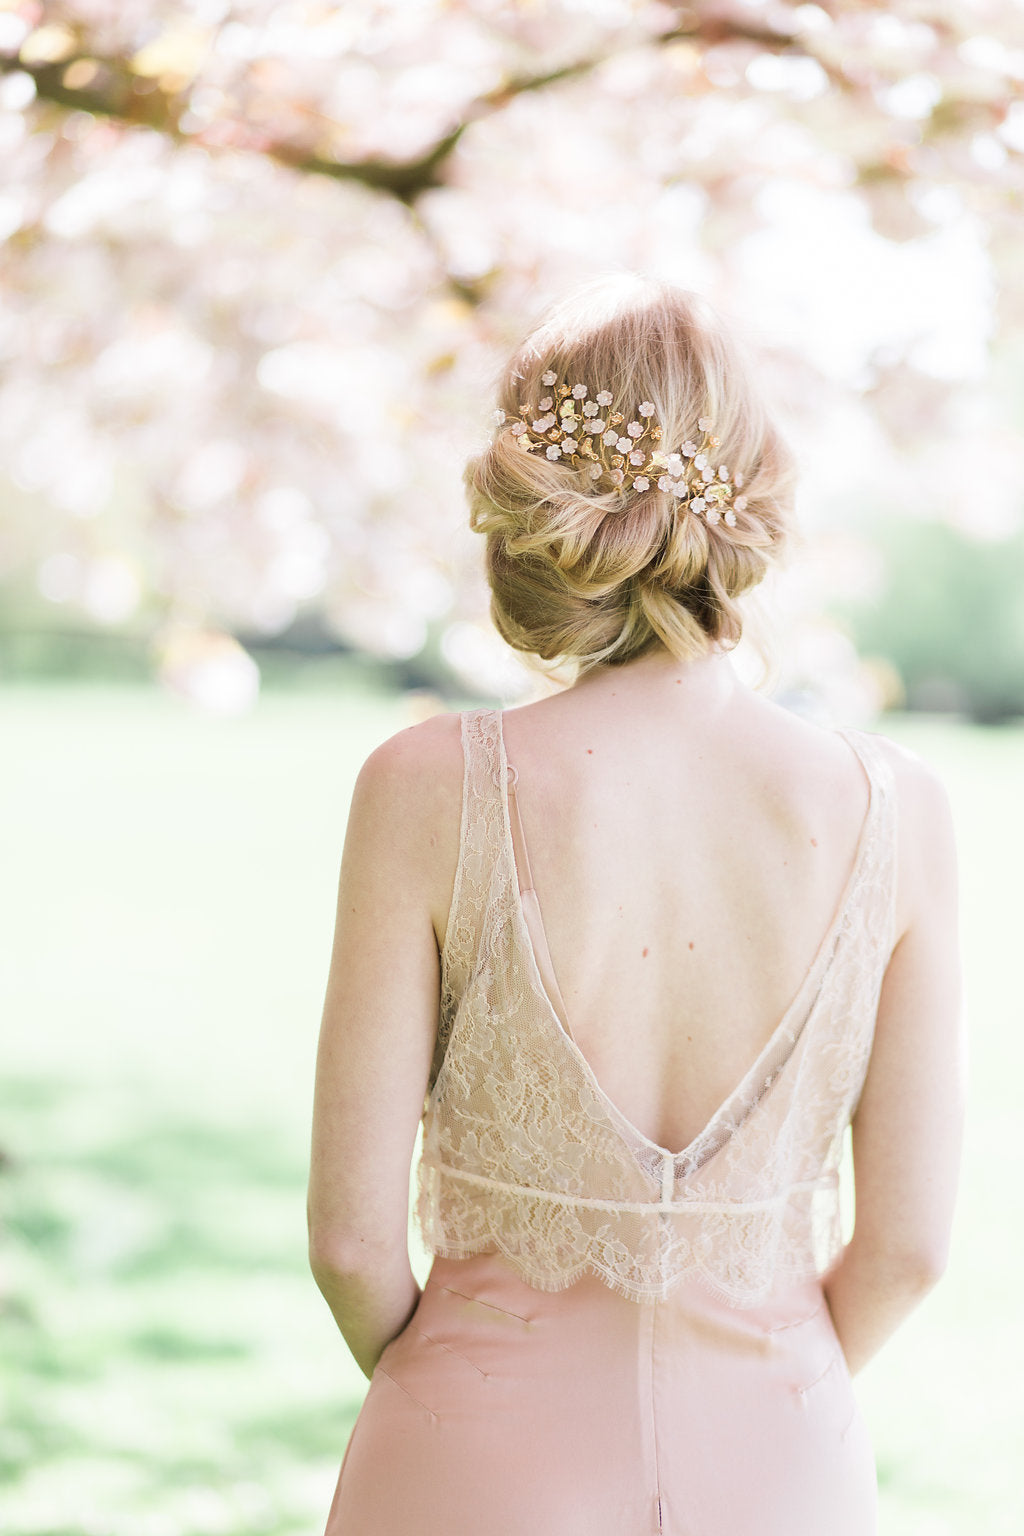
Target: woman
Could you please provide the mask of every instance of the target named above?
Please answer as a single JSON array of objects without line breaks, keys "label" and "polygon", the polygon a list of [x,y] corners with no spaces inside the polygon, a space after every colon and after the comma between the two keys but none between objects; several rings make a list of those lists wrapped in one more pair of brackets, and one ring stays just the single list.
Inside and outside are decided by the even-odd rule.
[{"label": "woman", "polygon": [[[310,1198],[312,1270],[371,1386],[348,1447],[328,1525],[329,1536],[862,1536],[875,1529],[875,1465],[849,1382],[941,1275],[947,1254],[963,1110],[953,842],[944,791],[919,759],[877,736],[812,725],[743,685],[728,658],[741,629],[737,601],[781,554],[790,511],[791,462],[729,338],[695,298],[661,284],[594,286],[548,316],[505,369],[494,439],[466,473],[474,526],[486,535],[494,621],[520,651],[576,663],[574,686],[516,710],[441,717],[398,734],[366,761],[351,804],[318,1066]],[[435,1261],[422,1293],[410,1269],[406,1240],[409,1166],[422,1114],[419,1220]],[[843,1136],[851,1119],[857,1205],[854,1235],[842,1246],[837,1187]]]}]

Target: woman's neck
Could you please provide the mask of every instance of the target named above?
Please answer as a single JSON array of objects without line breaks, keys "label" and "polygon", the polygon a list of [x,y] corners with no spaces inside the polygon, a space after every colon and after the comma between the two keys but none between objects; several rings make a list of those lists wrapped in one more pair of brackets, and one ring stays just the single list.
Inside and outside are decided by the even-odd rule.
[{"label": "woman's neck", "polygon": [[683,662],[661,647],[620,665],[596,667],[584,675],[569,691],[596,700],[601,697],[621,699],[625,693],[642,708],[661,706],[668,709],[682,705],[688,710],[698,709],[709,715],[716,715],[746,689],[734,670],[729,653],[717,649]]}]

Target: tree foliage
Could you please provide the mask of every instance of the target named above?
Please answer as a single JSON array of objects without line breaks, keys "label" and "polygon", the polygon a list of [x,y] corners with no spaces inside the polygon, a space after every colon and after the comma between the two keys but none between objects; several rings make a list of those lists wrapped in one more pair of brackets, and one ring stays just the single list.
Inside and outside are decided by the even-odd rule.
[{"label": "tree foliage", "polygon": [[[985,367],[993,335],[1011,356],[1024,321],[1017,271],[1024,164],[1024,13],[1015,0],[928,0],[679,4],[594,0],[347,0],[344,6],[280,0],[3,0],[0,4],[0,225],[2,269],[0,447],[10,484],[0,546],[0,579],[113,624],[133,620],[165,641],[198,626],[274,634],[313,611],[340,637],[385,655],[410,656],[438,642],[454,665],[486,674],[478,554],[462,526],[461,464],[484,430],[494,367],[547,297],[598,269],[637,267],[704,290],[758,340],[806,470],[811,529],[879,486],[912,509],[974,526],[1013,525],[1019,454],[1008,419],[992,406]],[[833,570],[818,597],[845,579]]]}]

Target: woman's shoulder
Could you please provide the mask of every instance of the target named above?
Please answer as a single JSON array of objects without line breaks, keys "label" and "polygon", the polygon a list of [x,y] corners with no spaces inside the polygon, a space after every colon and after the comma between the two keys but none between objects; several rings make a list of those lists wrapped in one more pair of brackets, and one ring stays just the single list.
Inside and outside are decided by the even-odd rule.
[{"label": "woman's shoulder", "polygon": [[463,765],[461,735],[461,716],[457,713],[439,713],[402,729],[379,744],[364,761],[356,781],[355,798],[379,802],[393,814],[398,810],[405,816],[417,815],[427,819],[436,814],[442,814],[461,793]]},{"label": "woman's shoulder", "polygon": [[864,732],[891,774],[896,812],[897,884],[897,933],[904,933],[946,893],[955,901],[957,866],[953,813],[947,788],[938,770],[917,752],[879,732]]},{"label": "woman's shoulder", "polygon": [[881,732],[871,731],[857,731],[858,735],[866,739],[890,772],[896,799],[902,817],[925,830],[937,822],[945,824],[951,818],[949,796],[943,779],[934,766],[917,752]]},{"label": "woman's shoulder", "polygon": [[461,713],[441,711],[400,730],[380,743],[366,759],[360,772],[375,777],[416,777],[436,771],[461,761]]},{"label": "woman's shoulder", "polygon": [[377,859],[390,859],[407,892],[419,896],[432,915],[437,933],[442,933],[458,858],[463,778],[460,715],[447,713],[434,716],[394,733],[369,754],[358,774],[351,802],[350,821],[366,838]]},{"label": "woman's shoulder", "polygon": [[905,851],[949,835],[951,816],[949,799],[942,776],[926,758],[880,730],[821,722],[793,713],[771,700],[759,701],[752,718],[765,761],[788,769],[787,778],[799,794],[810,785],[842,797],[853,784],[849,748],[852,744],[870,778],[890,790],[895,809],[900,841]]},{"label": "woman's shoulder", "polygon": [[812,774],[829,762],[838,763],[848,757],[848,750],[841,745],[841,737],[852,738],[853,745],[861,748],[862,761],[866,757],[873,766],[877,764],[891,783],[896,800],[907,812],[926,817],[941,814],[948,801],[941,776],[925,758],[879,730],[814,720],[771,700],[757,696],[755,720],[759,726],[772,719],[777,728],[771,735],[779,742],[781,750],[805,762]]}]

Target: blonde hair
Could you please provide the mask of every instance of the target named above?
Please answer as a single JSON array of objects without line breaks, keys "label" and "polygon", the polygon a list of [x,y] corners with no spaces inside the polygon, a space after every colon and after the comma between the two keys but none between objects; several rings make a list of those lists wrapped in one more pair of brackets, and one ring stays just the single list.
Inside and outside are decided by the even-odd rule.
[{"label": "blonde hair", "polygon": [[784,547],[790,517],[794,471],[792,457],[771,420],[737,345],[702,299],[667,283],[632,277],[596,280],[551,310],[515,352],[500,377],[497,404],[510,415],[546,394],[540,378],[548,369],[598,390],[608,388],[632,415],[643,400],[653,402],[667,452],[698,436],[698,419],[711,417],[723,462],[742,475],[746,504],[732,527],[711,524],[680,507],[670,491],[596,491],[569,465],[523,452],[507,425],[465,469],[471,528],[485,534],[492,618],[509,645],[547,661],[575,660],[579,674],[600,663],[619,664],[661,645],[684,661],[716,645],[734,646],[743,625],[737,598],[760,581]]}]

